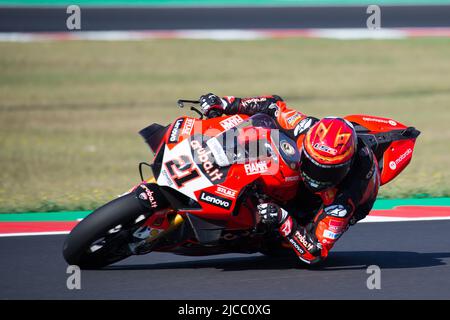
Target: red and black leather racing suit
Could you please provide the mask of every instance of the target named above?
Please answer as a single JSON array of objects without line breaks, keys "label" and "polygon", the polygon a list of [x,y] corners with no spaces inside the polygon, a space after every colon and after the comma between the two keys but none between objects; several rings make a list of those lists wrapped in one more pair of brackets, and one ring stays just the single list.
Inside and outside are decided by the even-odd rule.
[{"label": "red and black leather racing suit", "polygon": [[[313,264],[326,258],[332,247],[349,226],[364,218],[371,210],[377,196],[380,183],[380,175],[376,158],[371,149],[365,145],[362,140],[358,140],[358,146],[351,170],[341,183],[333,188],[320,192],[312,193],[301,181],[296,198],[286,208],[290,214],[278,229],[301,260],[309,264]],[[249,98],[223,97],[228,104],[224,110],[225,114],[240,114],[253,115],[259,113],[266,113],[275,119],[279,128],[297,142],[297,147],[301,150],[303,143],[303,137],[308,130],[318,119],[307,116],[293,109],[287,107],[281,97],[274,95]]]}]

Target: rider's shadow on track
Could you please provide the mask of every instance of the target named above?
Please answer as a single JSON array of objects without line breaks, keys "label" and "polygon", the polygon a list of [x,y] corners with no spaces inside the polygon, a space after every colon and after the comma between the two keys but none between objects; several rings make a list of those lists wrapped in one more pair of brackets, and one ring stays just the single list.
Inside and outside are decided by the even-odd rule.
[{"label": "rider's shadow on track", "polygon": [[329,258],[320,265],[313,268],[320,270],[341,270],[366,269],[370,265],[376,265],[383,269],[421,268],[425,267],[442,266],[449,264],[444,260],[450,257],[450,252],[420,253],[416,252],[402,251],[348,251],[350,252],[343,251],[341,252],[331,253]]},{"label": "rider's shadow on track", "polygon": [[132,265],[115,265],[105,268],[108,270],[159,270],[182,269],[192,269],[213,268],[225,271],[262,270],[307,269],[320,271],[347,270],[352,270],[365,269],[370,265],[376,265],[383,269],[419,268],[449,265],[444,259],[450,258],[450,252],[424,253],[396,251],[343,251],[331,253],[328,259],[322,263],[312,266],[307,266],[300,263],[296,257],[282,257],[254,256],[238,258],[216,258],[202,259],[198,257],[190,261]]}]

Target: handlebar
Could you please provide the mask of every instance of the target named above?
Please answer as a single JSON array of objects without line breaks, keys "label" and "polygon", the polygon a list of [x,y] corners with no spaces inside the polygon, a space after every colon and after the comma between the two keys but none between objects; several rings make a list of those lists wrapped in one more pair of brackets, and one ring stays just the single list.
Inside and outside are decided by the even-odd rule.
[{"label": "handlebar", "polygon": [[[183,108],[185,103],[198,104],[201,102],[198,100],[179,99],[177,102],[178,107]],[[214,109],[210,111],[205,116],[208,118],[212,118],[219,117],[223,114],[219,111]],[[192,106],[190,109],[194,111],[200,115],[200,119],[203,119],[203,113],[199,110],[196,108]]]},{"label": "handlebar", "polygon": [[197,100],[188,100],[184,99],[180,99],[177,101],[177,105],[181,108],[185,107],[184,106],[184,103],[187,103],[198,104],[201,102]]}]

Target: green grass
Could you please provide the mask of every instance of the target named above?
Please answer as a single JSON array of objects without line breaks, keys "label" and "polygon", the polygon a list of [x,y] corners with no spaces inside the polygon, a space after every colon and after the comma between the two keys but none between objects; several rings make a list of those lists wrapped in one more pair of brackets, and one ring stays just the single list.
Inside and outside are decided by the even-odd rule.
[{"label": "green grass", "polygon": [[422,133],[418,141],[412,163],[394,182],[382,188],[381,196],[393,198],[417,196],[450,196],[449,150],[450,130],[450,41],[446,39],[420,39],[385,41],[351,41],[290,39],[280,40],[229,42],[182,40],[165,40],[126,42],[84,42],[0,43],[0,212],[75,210],[92,209],[126,190],[139,181],[137,167],[138,162],[150,159],[150,151],[136,132],[153,122],[167,123],[183,113],[174,104],[178,98],[197,98],[200,94],[212,91],[221,95],[248,96],[273,93],[283,96],[288,104],[305,113],[318,116],[360,113],[390,117],[418,128]]}]

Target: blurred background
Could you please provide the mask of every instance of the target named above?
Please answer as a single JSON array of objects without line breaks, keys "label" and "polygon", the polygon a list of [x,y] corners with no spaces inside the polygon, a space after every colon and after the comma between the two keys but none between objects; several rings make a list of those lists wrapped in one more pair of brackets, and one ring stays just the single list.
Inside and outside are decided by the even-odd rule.
[{"label": "blurred background", "polygon": [[[190,111],[177,109],[176,100],[180,98],[195,99],[208,91],[222,95],[249,96],[278,93],[292,107],[304,113],[320,117],[328,115],[366,114],[391,118],[421,130],[411,165],[393,182],[382,188],[381,198],[398,198],[450,196],[449,149],[450,128],[450,1],[388,0],[372,2],[353,0],[293,1],[257,0],[150,0],[10,1],[0,0],[0,212],[91,210],[120,194],[139,182],[137,163],[152,160],[150,151],[136,132],[153,122],[168,124],[178,116]],[[378,4],[381,10],[381,30],[368,30],[366,23],[370,15],[366,11],[368,4]],[[80,30],[67,30],[67,6],[76,4],[81,9]]]}]

